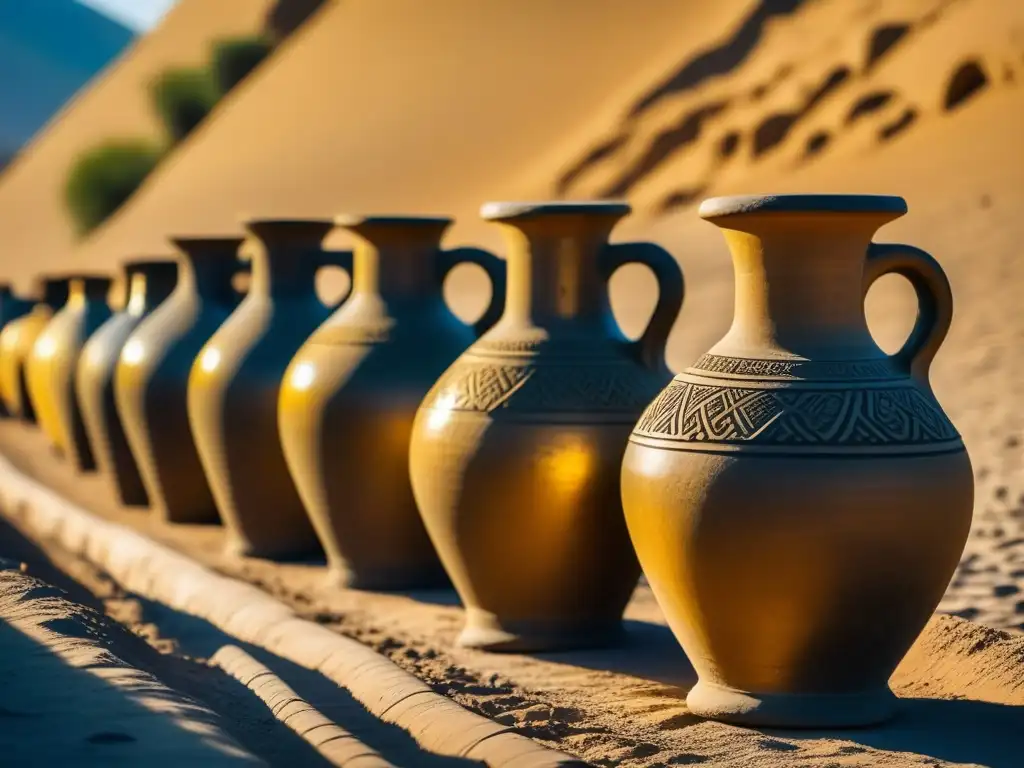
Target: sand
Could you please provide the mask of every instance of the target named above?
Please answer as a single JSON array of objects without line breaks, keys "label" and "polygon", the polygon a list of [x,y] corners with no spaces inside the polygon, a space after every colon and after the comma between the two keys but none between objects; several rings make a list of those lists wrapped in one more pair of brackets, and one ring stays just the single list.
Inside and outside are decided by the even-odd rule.
[{"label": "sand", "polygon": [[0,750],[6,763],[21,765],[75,764],[84,766],[120,764],[237,766],[264,764],[223,732],[221,719],[212,710],[165,686],[151,674],[124,661],[141,642],[125,628],[88,607],[71,601],[63,591],[20,571],[18,561],[4,560],[0,562],[0,667],[4,688],[4,703],[0,725]]},{"label": "sand", "polygon": [[[89,83],[48,122],[0,176],[0,224],[3,279],[11,279],[22,292],[32,288],[32,279],[41,271],[54,268],[59,261],[67,265],[67,257],[79,242],[64,203],[64,188],[68,172],[81,152],[108,139],[139,138],[163,142],[162,128],[151,106],[148,83],[167,67],[201,65],[208,60],[211,42],[218,38],[252,33],[260,29],[273,0],[181,0],[152,32],[140,38]],[[120,254],[105,260],[102,266],[109,267],[133,255],[168,253],[167,245],[154,250]]]},{"label": "sand", "polygon": [[[920,766],[980,765],[1007,768],[1018,765],[1019,734],[1024,722],[1024,691],[1020,684],[1020,659],[1024,653],[1024,635],[1005,632],[958,618],[936,614],[891,680],[892,687],[904,700],[902,717],[884,727],[830,732],[746,729],[698,720],[685,710],[685,692],[695,679],[691,667],[672,636],[648,588],[641,582],[626,613],[629,642],[617,648],[553,654],[492,654],[453,647],[462,620],[456,596],[450,591],[387,594],[325,589],[322,564],[284,564],[223,558],[223,532],[216,526],[164,526],[144,513],[116,507],[103,477],[82,478],[56,462],[35,430],[8,423],[0,426],[0,452],[23,471],[97,515],[135,528],[226,574],[247,580],[290,605],[301,615],[367,644],[464,706],[551,747],[574,754],[597,766],[660,766],[698,764],[729,766]],[[180,621],[167,629],[172,637],[182,637]]]}]

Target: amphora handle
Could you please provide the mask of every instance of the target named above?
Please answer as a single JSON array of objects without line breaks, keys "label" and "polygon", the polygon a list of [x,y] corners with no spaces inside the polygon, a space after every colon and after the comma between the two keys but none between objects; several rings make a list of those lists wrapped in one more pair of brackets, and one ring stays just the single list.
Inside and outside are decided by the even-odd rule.
[{"label": "amphora handle", "polygon": [[900,350],[891,357],[895,363],[920,382],[927,383],[930,366],[949,330],[953,315],[953,296],[948,278],[935,258],[921,249],[905,244],[884,244],[872,243],[868,250],[864,276],[864,296],[873,283],[882,276],[892,273],[901,275],[911,283],[918,299],[918,316],[909,337]]},{"label": "amphora handle", "polygon": [[469,263],[477,265],[485,271],[491,283],[492,293],[489,305],[478,320],[472,325],[477,337],[481,336],[500,319],[504,312],[506,296],[506,261],[485,250],[473,247],[459,247],[440,251],[438,261],[439,272],[438,279],[442,285],[449,272],[460,264]]},{"label": "amphora handle", "polygon": [[337,309],[350,297],[352,290],[354,270],[354,252],[350,250],[323,250],[318,257],[316,266],[318,271],[325,267],[337,267],[341,269],[349,276],[349,290],[333,303],[322,302],[332,311]]},{"label": "amphora handle", "polygon": [[658,282],[659,290],[657,301],[648,325],[638,339],[629,343],[629,348],[638,361],[653,370],[670,375],[665,356],[667,341],[683,304],[685,293],[685,283],[682,270],[675,258],[664,248],[649,242],[626,242],[606,245],[603,254],[605,279],[609,280],[618,269],[626,264],[635,263],[643,265],[650,269]]}]

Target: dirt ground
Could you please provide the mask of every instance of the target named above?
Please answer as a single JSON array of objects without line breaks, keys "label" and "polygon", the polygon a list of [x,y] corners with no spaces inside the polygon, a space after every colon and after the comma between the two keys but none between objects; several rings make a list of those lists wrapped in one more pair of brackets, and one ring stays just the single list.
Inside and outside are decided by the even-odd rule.
[{"label": "dirt ground", "polygon": [[[700,720],[687,713],[684,697],[694,675],[647,588],[641,583],[627,612],[628,640],[623,646],[600,650],[539,655],[493,654],[453,647],[462,619],[456,596],[450,591],[386,594],[324,588],[322,564],[229,559],[221,555],[221,532],[217,526],[163,526],[143,511],[117,508],[102,477],[76,477],[52,455],[35,430],[7,422],[0,427],[0,451],[20,468],[92,512],[139,530],[224,573],[252,582],[297,609],[304,616],[365,643],[466,707],[508,725],[540,742],[580,756],[597,766],[668,766],[673,765],[776,766],[784,755],[786,765],[826,766],[983,765],[1005,768],[1015,765],[1016,737],[1024,723],[1024,694],[1019,685],[1024,637],[948,616],[936,616],[895,674],[891,685],[905,701],[902,717],[885,727],[841,732],[805,732],[744,729]],[[202,698],[214,673],[189,658],[189,648],[205,659],[217,642],[189,632],[185,621],[159,617],[161,609],[124,594],[82,562],[63,562],[59,566],[101,599],[107,610],[165,652],[159,662],[171,668],[168,684]],[[244,717],[231,731],[242,743],[262,755],[258,732],[270,723],[249,724]],[[47,553],[60,562],[61,553]]]}]

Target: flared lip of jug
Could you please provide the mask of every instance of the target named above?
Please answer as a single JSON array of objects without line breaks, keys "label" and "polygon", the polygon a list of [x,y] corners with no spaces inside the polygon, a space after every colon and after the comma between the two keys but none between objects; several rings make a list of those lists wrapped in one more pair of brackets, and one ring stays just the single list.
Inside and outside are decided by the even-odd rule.
[{"label": "flared lip of jug", "polygon": [[345,228],[352,228],[377,225],[386,226],[415,226],[420,225],[428,227],[447,226],[453,223],[453,218],[447,216],[388,213],[367,214],[353,213],[342,213],[334,217],[334,225]]},{"label": "flared lip of jug", "polygon": [[187,251],[196,248],[212,248],[220,250],[238,249],[245,241],[244,233],[224,233],[222,234],[203,234],[173,235],[168,238],[169,242],[180,250]]},{"label": "flared lip of jug", "polygon": [[332,218],[319,217],[257,216],[248,215],[241,217],[241,224],[246,232],[265,242],[269,241],[292,240],[297,238],[302,240],[313,239],[323,240],[334,228],[335,224]]},{"label": "flared lip of jug", "polygon": [[504,221],[544,215],[576,215],[585,214],[589,215],[624,216],[632,212],[632,206],[625,200],[610,199],[602,200],[568,201],[562,200],[538,201],[489,202],[482,205],[479,216],[486,220],[499,220]]},{"label": "flared lip of jug", "polygon": [[125,274],[141,271],[150,270],[164,270],[177,269],[178,261],[174,257],[165,255],[149,257],[135,258],[122,262],[122,268]]},{"label": "flared lip of jug", "polygon": [[709,220],[727,216],[761,213],[787,213],[866,214],[896,218],[907,213],[908,209],[905,199],[894,195],[864,194],[770,194],[766,195],[745,195],[714,197],[705,200],[699,205],[698,214],[701,218]]}]

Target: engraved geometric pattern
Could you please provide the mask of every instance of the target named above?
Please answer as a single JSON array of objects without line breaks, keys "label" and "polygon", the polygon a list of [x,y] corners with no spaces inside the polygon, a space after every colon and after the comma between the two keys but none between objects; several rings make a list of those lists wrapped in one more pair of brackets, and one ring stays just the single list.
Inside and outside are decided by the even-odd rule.
[{"label": "engraved geometric pattern", "polygon": [[697,384],[675,379],[645,410],[634,430],[635,435],[690,442],[756,443],[774,445],[835,445],[854,446],[933,443],[954,440],[960,436],[936,404],[913,386],[882,389],[823,390],[800,388],[767,390]]},{"label": "engraved geometric pattern", "polygon": [[563,412],[618,413],[638,415],[662,387],[664,381],[633,364],[585,365],[564,366],[552,365],[515,365],[490,362],[462,362],[452,367],[435,385],[424,401],[423,408],[439,407],[450,410],[489,412],[499,409],[525,413]]},{"label": "engraved geometric pattern", "polygon": [[897,374],[888,360],[864,361],[826,361],[759,359],[742,358],[705,354],[690,369],[695,373],[707,372],[760,378],[805,379],[836,379],[849,380],[894,378]]}]

